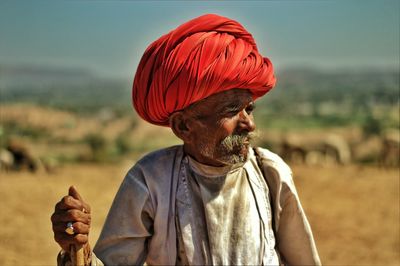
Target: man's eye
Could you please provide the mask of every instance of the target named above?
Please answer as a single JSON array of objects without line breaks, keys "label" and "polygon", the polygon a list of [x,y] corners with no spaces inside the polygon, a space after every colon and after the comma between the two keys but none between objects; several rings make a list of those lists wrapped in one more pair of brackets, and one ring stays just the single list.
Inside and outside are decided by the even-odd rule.
[{"label": "man's eye", "polygon": [[225,113],[227,115],[225,116],[232,117],[238,114],[238,110],[232,110],[230,111],[229,111]]},{"label": "man's eye", "polygon": [[228,108],[224,110],[223,113],[225,115],[231,117],[236,115],[239,111],[237,108]]},{"label": "man's eye", "polygon": [[247,109],[245,109],[247,114],[250,114],[254,111],[255,107],[254,105],[250,105],[245,108]]}]

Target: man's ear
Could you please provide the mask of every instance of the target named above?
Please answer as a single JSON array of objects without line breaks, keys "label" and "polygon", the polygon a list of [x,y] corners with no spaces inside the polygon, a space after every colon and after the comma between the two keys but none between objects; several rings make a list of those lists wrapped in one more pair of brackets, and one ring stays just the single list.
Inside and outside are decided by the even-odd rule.
[{"label": "man's ear", "polygon": [[175,135],[186,143],[190,142],[192,138],[192,132],[190,122],[191,124],[191,119],[187,117],[187,115],[183,112],[185,111],[177,111],[170,116],[169,121],[169,125]]}]

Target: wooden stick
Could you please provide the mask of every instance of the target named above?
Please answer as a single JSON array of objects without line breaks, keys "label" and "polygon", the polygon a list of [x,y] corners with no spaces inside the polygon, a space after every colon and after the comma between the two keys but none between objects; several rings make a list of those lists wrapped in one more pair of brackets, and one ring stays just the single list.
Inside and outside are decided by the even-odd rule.
[{"label": "wooden stick", "polygon": [[82,246],[71,245],[70,249],[70,253],[71,261],[73,266],[84,266],[84,251]]},{"label": "wooden stick", "polygon": [[[84,266],[84,255],[83,246],[79,245],[71,245],[70,248],[70,253],[71,261],[73,266]],[[74,186],[70,186],[68,193],[68,195],[80,201],[82,201],[82,199],[78,192],[76,190]],[[83,212],[85,212],[84,210],[83,208]]]}]

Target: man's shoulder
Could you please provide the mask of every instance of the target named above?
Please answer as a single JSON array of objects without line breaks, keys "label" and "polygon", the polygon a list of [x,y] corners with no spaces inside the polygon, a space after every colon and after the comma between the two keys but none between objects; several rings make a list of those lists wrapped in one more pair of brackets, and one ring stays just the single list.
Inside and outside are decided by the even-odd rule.
[{"label": "man's shoulder", "polygon": [[267,164],[269,166],[276,167],[283,170],[287,171],[291,171],[290,168],[284,160],[277,154],[265,148],[259,147],[254,147],[255,151],[261,160],[263,164]]},{"label": "man's shoulder", "polygon": [[136,164],[138,166],[145,167],[145,168],[149,167],[153,167],[158,164],[162,164],[168,162],[170,162],[175,159],[176,155],[182,150],[182,145],[176,145],[170,147],[164,148],[154,151],[148,153],[143,156]]},{"label": "man's shoulder", "polygon": [[256,154],[259,158],[259,161],[264,171],[267,175],[267,178],[274,178],[276,182],[280,182],[292,184],[293,180],[292,179],[292,173],[291,169],[288,165],[278,154],[274,153],[267,149],[259,147],[254,148]]},{"label": "man's shoulder", "polygon": [[174,168],[176,164],[180,159],[182,155],[182,145],[173,146],[153,151],[143,156],[128,172],[127,177],[128,179],[143,180],[142,182],[147,183],[149,186],[149,181],[153,181],[160,180],[167,181],[168,177],[174,172]]}]

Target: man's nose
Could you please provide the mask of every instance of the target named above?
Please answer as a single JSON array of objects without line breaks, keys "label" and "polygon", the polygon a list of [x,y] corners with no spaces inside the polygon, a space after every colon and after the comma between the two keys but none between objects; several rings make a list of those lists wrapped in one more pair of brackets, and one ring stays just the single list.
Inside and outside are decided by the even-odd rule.
[{"label": "man's nose", "polygon": [[252,114],[246,113],[248,112],[244,109],[240,112],[240,116],[239,125],[242,129],[246,129],[249,132],[251,132],[255,130],[256,126],[254,122],[254,119]]}]

